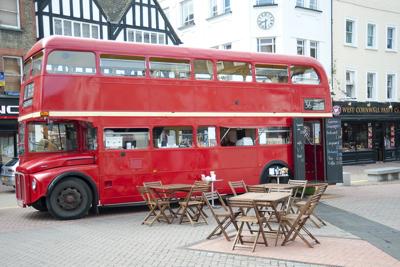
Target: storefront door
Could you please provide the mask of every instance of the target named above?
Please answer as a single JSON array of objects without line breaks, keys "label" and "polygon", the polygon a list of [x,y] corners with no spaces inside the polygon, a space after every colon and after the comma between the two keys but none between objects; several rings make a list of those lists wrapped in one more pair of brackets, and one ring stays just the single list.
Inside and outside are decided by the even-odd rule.
[{"label": "storefront door", "polygon": [[383,161],[384,159],[384,144],[383,127],[382,123],[378,122],[374,123],[374,134],[373,139],[374,149],[376,152],[376,160],[379,161]]},{"label": "storefront door", "polygon": [[323,153],[322,126],[320,121],[304,121],[305,148],[305,159],[306,179],[310,181],[324,181],[324,158]]}]

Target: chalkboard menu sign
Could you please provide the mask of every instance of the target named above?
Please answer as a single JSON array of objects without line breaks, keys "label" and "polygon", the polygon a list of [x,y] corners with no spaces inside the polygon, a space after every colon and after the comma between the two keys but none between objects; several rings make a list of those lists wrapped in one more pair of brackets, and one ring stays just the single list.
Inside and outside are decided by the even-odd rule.
[{"label": "chalkboard menu sign", "polygon": [[305,160],[304,139],[304,123],[302,118],[294,118],[293,121],[293,146],[294,152],[293,150],[294,160],[294,178],[300,180],[304,180],[305,178]]},{"label": "chalkboard menu sign", "polygon": [[325,137],[326,169],[327,181],[330,183],[341,183],[343,180],[342,157],[342,149],[341,118],[329,118],[325,120]]}]

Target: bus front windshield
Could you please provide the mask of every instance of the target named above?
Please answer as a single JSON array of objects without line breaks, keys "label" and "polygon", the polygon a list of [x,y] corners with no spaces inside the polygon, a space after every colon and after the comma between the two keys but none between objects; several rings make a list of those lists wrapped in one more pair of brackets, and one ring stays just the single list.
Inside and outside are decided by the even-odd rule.
[{"label": "bus front windshield", "polygon": [[28,125],[28,134],[29,152],[51,152],[72,151],[78,149],[77,134],[76,125],[72,123],[46,123],[34,122],[29,124]]}]

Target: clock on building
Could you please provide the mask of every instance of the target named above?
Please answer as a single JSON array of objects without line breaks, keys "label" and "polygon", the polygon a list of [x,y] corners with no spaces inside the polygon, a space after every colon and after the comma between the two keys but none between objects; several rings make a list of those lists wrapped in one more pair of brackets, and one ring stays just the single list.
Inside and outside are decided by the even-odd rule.
[{"label": "clock on building", "polygon": [[257,23],[260,28],[266,30],[266,29],[270,29],[273,26],[274,22],[274,16],[269,12],[264,12],[260,13],[257,19]]}]

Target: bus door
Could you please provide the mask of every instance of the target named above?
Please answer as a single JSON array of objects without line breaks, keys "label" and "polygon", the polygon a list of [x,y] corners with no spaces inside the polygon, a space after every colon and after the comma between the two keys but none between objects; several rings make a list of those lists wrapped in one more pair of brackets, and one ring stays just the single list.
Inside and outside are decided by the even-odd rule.
[{"label": "bus door", "polygon": [[324,181],[324,156],[322,134],[322,125],[320,120],[306,121],[305,119],[304,124],[304,139],[305,159],[305,163],[306,179],[310,181]]},{"label": "bus door", "polygon": [[149,147],[149,129],[143,128],[106,128],[103,133],[104,135],[104,149],[101,150],[99,160],[102,177],[100,186],[102,194],[102,204],[124,203],[143,200],[139,195],[136,187],[142,185],[145,180],[151,175],[151,161]]}]

